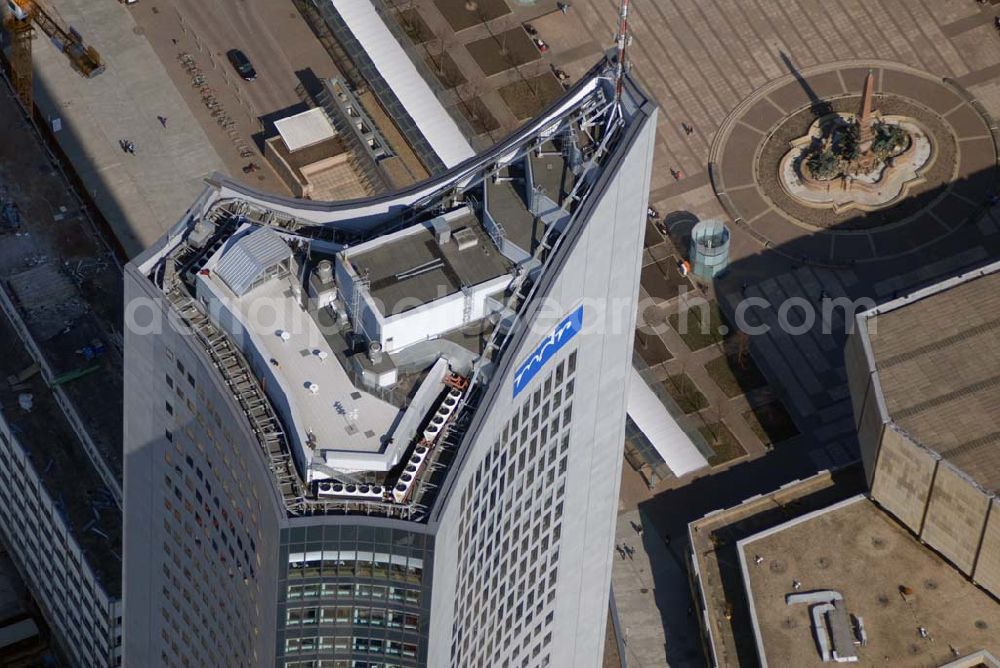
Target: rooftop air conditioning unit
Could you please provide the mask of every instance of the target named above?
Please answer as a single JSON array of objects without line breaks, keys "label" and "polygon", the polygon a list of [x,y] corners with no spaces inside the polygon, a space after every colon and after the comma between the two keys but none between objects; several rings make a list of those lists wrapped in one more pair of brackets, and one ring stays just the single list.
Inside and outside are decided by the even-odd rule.
[{"label": "rooftop air conditioning unit", "polygon": [[453,232],[452,236],[457,246],[459,251],[463,251],[478,245],[478,237],[473,230],[467,227],[463,227]]}]

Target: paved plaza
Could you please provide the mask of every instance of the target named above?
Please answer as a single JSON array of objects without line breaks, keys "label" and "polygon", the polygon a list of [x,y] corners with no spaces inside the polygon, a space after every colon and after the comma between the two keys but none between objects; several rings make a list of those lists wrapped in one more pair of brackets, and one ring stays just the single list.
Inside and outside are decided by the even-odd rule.
[{"label": "paved plaza", "polygon": [[[752,337],[753,357],[802,432],[766,453],[750,436],[750,460],[699,480],[670,481],[649,493],[639,476],[626,466],[622,511],[632,513],[637,503],[647,531],[676,536],[690,519],[819,470],[841,466],[857,458],[857,446],[843,363],[844,312],[835,313],[829,333],[818,324],[792,336],[778,325],[778,306],[792,297],[814,304],[837,297],[882,301],[1000,254],[1000,215],[988,205],[996,189],[995,118],[1000,118],[1000,39],[992,25],[993,16],[971,0],[849,0],[833,5],[816,0],[634,0],[630,11],[634,72],[662,107],[650,202],[668,219],[683,211],[701,218],[720,215],[732,228],[730,272],[703,290],[731,317],[742,299],[758,297],[767,305],[748,310],[748,322],[769,327],[768,333]],[[867,68],[877,69],[877,98],[896,95],[916,103],[953,135],[956,148],[952,178],[926,188],[910,204],[913,215],[850,221],[824,230],[812,220],[790,220],[760,193],[754,167],[758,149],[784,117],[809,109],[816,99],[857,100]],[[663,635],[636,631],[662,612],[683,604],[682,572],[666,566],[635,574],[634,561],[616,560],[615,585],[622,624],[630,629],[629,666],[700,665],[703,660],[686,652],[698,631],[694,619],[671,618]],[[572,28],[548,38],[552,61],[575,77],[587,69],[615,32],[618,0],[575,0],[563,23]],[[665,374],[684,369],[707,397],[718,393],[700,369],[707,352],[691,352],[670,330],[661,339],[672,358],[663,364]],[[724,406],[726,424],[738,424],[738,409],[760,400],[750,392]],[[637,595],[646,585],[646,577],[653,583],[652,595]],[[677,235],[676,250],[684,251],[684,235]]]}]

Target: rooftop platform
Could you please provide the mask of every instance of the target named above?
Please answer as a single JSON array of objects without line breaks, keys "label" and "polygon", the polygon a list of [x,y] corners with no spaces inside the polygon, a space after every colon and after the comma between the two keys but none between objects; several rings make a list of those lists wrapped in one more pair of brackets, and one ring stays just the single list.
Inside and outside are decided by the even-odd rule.
[{"label": "rooftop platform", "polygon": [[[280,391],[271,386],[268,391],[278,408],[292,418],[287,424],[294,427],[297,439],[304,448],[306,461],[311,461],[312,451],[329,450],[377,455],[385,450],[385,438],[399,417],[400,408],[356,387],[346,369],[342,366],[334,349],[314,317],[303,308],[294,291],[295,273],[270,277],[238,297],[215,270],[229,255],[224,248],[206,264],[209,274],[199,276],[200,284],[209,290],[238,320],[251,339],[241,346],[258,372],[272,377]],[[357,462],[358,469],[368,465],[376,470],[386,468],[381,457],[360,457]],[[304,447],[309,443],[314,443],[313,448]],[[238,247],[229,245],[229,252]]]},{"label": "rooftop platform", "polygon": [[541,146],[539,151],[530,154],[531,171],[534,183],[542,192],[555,202],[561,203],[566,195],[570,193],[576,181],[575,175],[567,163],[560,149],[554,141],[548,141]]},{"label": "rooftop platform", "polygon": [[[241,399],[248,393],[263,407],[258,442],[276,470],[289,513],[368,513],[420,520],[427,516],[476,407],[504,354],[504,343],[526,304],[537,296],[541,280],[559,253],[558,235],[580,223],[561,192],[575,179],[584,178],[597,189],[581,191],[579,202],[600,189],[606,170],[646,127],[655,107],[628,77],[618,105],[613,104],[604,61],[544,113],[487,152],[413,188],[364,201],[339,203],[297,200],[260,193],[218,175],[163,244],[147,251],[136,265],[168,297],[176,312],[199,331],[199,342],[212,354],[237,359],[219,371],[238,379],[257,378],[235,388]],[[287,268],[269,266],[250,279],[244,298],[228,292],[227,282],[214,276],[217,249],[231,243],[232,230],[252,227],[278,234],[295,250]],[[252,309],[240,301],[253,298],[254,305],[275,301],[278,313],[267,325],[243,326]],[[543,147],[560,149],[557,155],[534,155],[546,185],[534,190],[530,184],[531,154]],[[493,221],[487,196],[491,183],[508,192],[493,204],[503,214]],[[503,236],[526,234],[534,258]],[[407,470],[385,467],[394,454],[406,453]],[[520,194],[504,184],[513,171],[520,171]],[[351,428],[353,449],[333,450]],[[229,305],[237,317],[232,323],[213,300]],[[302,465],[302,458],[313,464],[320,453],[328,468]],[[297,412],[299,404],[319,404],[304,417]],[[317,365],[333,364],[341,367],[328,377]],[[365,393],[385,405],[365,408]],[[328,17],[334,29],[345,28],[342,17]],[[312,418],[331,423],[306,429]],[[320,475],[347,481],[324,484]],[[230,354],[237,346],[248,360]],[[571,162],[575,178],[563,173]],[[375,442],[391,450],[375,451]]]},{"label": "rooftop platform", "polygon": [[740,541],[739,554],[745,573],[746,594],[750,601],[762,664],[774,666],[822,666],[810,615],[811,604],[786,604],[787,594],[827,590],[838,591],[849,614],[863,619],[868,644],[855,647],[861,663],[876,663],[898,667],[940,666],[982,648],[996,654],[1000,649],[1000,605],[863,496],[857,496],[777,526]]},{"label": "rooftop platform", "polygon": [[[359,275],[367,274],[370,281],[370,292],[384,317],[392,316],[460,291],[463,286],[474,286],[509,273],[513,265],[497,249],[474,216],[466,213],[449,222],[452,237],[450,241],[439,244],[431,227],[418,227],[411,233],[372,243],[370,251],[367,244],[356,254],[348,252],[348,257]],[[460,250],[454,233],[467,229],[476,239],[476,246]]]},{"label": "rooftop platform", "polygon": [[337,133],[322,108],[314,108],[303,112],[274,121],[275,128],[283,140],[288,150],[294,152],[318,144],[335,137]]},{"label": "rooftop platform", "polygon": [[544,235],[545,226],[529,208],[529,192],[524,170],[518,166],[510,165],[500,171],[496,180],[487,180],[485,187],[487,208],[493,219],[503,227],[505,238],[529,254],[533,253]]},{"label": "rooftop platform", "polygon": [[[121,514],[97,471],[91,463],[41,375],[36,374],[21,383],[18,390],[11,389],[6,380],[9,375],[21,373],[33,363],[5,316],[0,313],[0,340],[5,341],[4,354],[0,356],[0,409],[28,455],[46,491],[60,509],[62,517],[109,596],[121,598]],[[32,395],[32,407],[29,412],[19,406],[19,396],[25,393]]]},{"label": "rooftop platform", "polygon": [[937,452],[989,490],[1000,493],[1000,318],[1000,262],[991,273],[949,285],[927,296],[899,300],[879,309],[877,316],[866,320],[877,371],[890,419],[921,444]]}]

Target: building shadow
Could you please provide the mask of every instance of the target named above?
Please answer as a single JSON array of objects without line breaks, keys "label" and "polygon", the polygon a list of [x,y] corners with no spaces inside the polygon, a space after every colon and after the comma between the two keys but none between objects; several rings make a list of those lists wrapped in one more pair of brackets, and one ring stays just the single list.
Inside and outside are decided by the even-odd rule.
[{"label": "building shadow", "polygon": [[[784,334],[778,352],[790,365],[792,358],[806,359],[803,348],[821,354],[828,371],[822,374],[823,391],[812,397],[817,400],[812,415],[802,415],[791,409],[797,399],[771,361],[776,343],[765,334],[740,333],[731,297],[736,296],[737,307],[748,296],[763,295],[772,309],[780,306],[774,296],[800,297],[817,305],[824,299],[837,297],[830,288],[798,286],[797,293],[790,278],[804,271],[838,284],[840,291],[856,305],[867,299],[876,304],[907,295],[950,276],[972,270],[1000,256],[1000,226],[986,218],[1000,180],[996,163],[951,182],[916,194],[898,204],[898,211],[915,219],[897,223],[895,236],[878,241],[885,255],[909,251],[909,255],[880,261],[842,262],[816,256],[817,237],[831,231],[803,234],[785,243],[761,245],[758,250],[731,263],[727,271],[712,281],[724,324],[730,330],[717,345],[729,353],[737,337],[745,337],[748,355],[769,386],[775,401],[786,407],[799,434],[775,443],[765,455],[739,463],[712,474],[708,469],[685,486],[664,491],[639,504],[640,513],[660,535],[669,539],[672,554],[688,556],[687,524],[711,512],[737,505],[752,496],[772,492],[782,485],[811,476],[823,468],[814,455],[823,421],[816,418],[825,411],[838,410],[844,420],[853,419],[847,392],[843,348],[856,309],[847,306],[838,328],[823,333],[820,323],[801,332]],[[723,582],[726,598],[735,605],[731,628],[751,644],[740,650],[740,665],[758,665],[752,635],[745,636],[745,602],[741,579]],[[671,655],[670,638],[698,632],[699,602],[690,599],[696,610],[682,629],[666,629],[665,659],[672,665],[678,657]],[[879,234],[880,213],[861,213],[830,229],[833,233],[856,229],[860,226],[873,225],[871,234]],[[656,592],[677,591],[678,583],[654,580],[654,596],[661,615],[667,619],[669,602]],[[742,393],[760,388],[728,358],[727,362]],[[858,457],[857,435],[853,431],[837,436],[849,459]],[[667,225],[670,236],[681,252],[687,253],[687,238],[681,225]],[[759,404],[749,411],[767,431],[770,418]],[[720,556],[735,561],[735,545],[725,547]],[[841,279],[848,274],[855,276],[849,286]],[[820,105],[812,106],[814,113],[823,111]],[[765,344],[773,350],[765,356]],[[747,235],[746,229],[733,234]],[[939,221],[948,221],[946,230]],[[686,221],[687,212],[678,213]]]}]

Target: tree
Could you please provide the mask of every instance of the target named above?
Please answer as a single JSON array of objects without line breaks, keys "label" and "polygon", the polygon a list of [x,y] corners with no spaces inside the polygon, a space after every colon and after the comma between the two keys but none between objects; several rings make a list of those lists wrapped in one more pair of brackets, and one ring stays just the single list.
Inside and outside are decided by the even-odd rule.
[{"label": "tree", "polygon": [[857,120],[840,127],[834,134],[833,151],[843,160],[849,162],[855,160],[859,157],[860,149],[860,127]]},{"label": "tree", "polygon": [[880,123],[875,126],[875,130],[871,148],[872,152],[878,157],[883,160],[897,154],[909,142],[909,136],[905,129],[898,125],[886,123]]},{"label": "tree", "polygon": [[834,178],[840,174],[840,161],[837,155],[828,147],[824,147],[812,153],[807,158],[806,165],[814,178],[821,180],[829,180]]}]

